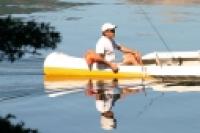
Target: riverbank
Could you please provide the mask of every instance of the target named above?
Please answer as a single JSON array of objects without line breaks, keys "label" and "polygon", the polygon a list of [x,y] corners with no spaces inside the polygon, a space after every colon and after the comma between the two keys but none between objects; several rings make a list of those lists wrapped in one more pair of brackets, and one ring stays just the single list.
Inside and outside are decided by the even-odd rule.
[{"label": "riverbank", "polygon": [[85,2],[68,2],[56,0],[29,0],[31,1],[23,0],[1,0],[0,3],[0,15],[11,14],[21,14],[25,13],[26,14],[36,12],[47,11],[51,11],[59,9],[64,9],[73,7],[78,6],[82,6],[93,5],[97,3]]}]

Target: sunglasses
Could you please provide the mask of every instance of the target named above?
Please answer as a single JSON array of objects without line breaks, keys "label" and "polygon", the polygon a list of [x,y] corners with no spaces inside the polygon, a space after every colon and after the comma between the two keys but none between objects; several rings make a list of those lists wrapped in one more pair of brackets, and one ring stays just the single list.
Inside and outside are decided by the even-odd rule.
[{"label": "sunglasses", "polygon": [[115,33],[115,29],[110,29],[112,30],[106,30],[113,33]]}]

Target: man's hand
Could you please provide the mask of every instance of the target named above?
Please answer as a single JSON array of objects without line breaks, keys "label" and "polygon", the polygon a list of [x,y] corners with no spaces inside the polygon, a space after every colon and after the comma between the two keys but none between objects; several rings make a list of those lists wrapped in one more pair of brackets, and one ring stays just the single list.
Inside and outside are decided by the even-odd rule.
[{"label": "man's hand", "polygon": [[117,64],[111,63],[110,62],[110,66],[112,70],[114,73],[118,73],[119,70]]}]

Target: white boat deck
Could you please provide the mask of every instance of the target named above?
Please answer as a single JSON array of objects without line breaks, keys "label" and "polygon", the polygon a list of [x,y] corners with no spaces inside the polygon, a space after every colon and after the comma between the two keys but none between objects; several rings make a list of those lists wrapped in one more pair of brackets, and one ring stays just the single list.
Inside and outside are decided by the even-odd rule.
[{"label": "white boat deck", "polygon": [[143,63],[154,65],[156,64],[156,60],[162,65],[178,65],[189,66],[200,65],[200,50],[196,51],[176,52],[155,52],[147,54],[142,57],[142,60],[145,62]]}]

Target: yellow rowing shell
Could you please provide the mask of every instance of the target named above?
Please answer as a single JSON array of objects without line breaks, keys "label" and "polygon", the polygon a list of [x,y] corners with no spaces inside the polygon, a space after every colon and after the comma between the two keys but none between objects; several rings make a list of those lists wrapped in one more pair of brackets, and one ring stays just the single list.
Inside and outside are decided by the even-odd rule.
[{"label": "yellow rowing shell", "polygon": [[121,78],[119,79],[128,78],[146,78],[148,77],[145,73],[141,72],[122,72],[114,73],[110,70],[93,70],[91,71],[87,69],[77,69],[63,68],[49,67],[45,67],[44,70],[44,74],[50,76],[57,76],[74,77],[78,77],[97,78]]},{"label": "yellow rowing shell", "polygon": [[95,65],[94,66],[92,71],[89,70],[86,61],[82,58],[73,57],[62,53],[55,52],[50,54],[46,57],[46,58],[44,62],[44,74],[48,76],[57,76],[74,77],[78,77],[97,78],[140,78],[145,77],[148,75],[147,74],[143,72],[143,68],[139,66],[119,66],[119,71],[118,73],[114,73],[111,69],[107,68],[108,69],[97,69]]}]

